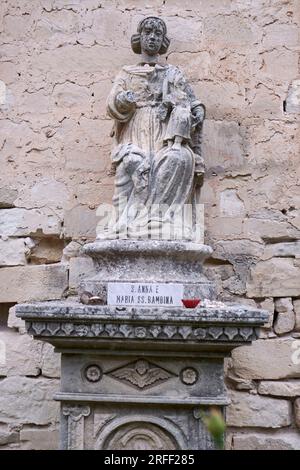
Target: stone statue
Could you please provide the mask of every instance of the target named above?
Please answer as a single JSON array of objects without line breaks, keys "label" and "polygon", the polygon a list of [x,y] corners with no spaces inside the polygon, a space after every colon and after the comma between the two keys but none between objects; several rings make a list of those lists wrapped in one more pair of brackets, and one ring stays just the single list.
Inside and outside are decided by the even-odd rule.
[{"label": "stone statue", "polygon": [[162,19],[155,17],[147,17],[139,23],[137,31],[131,38],[131,45],[134,52],[142,56],[138,65],[124,66],[116,78],[108,99],[108,114],[114,121],[113,135],[115,144],[112,154],[112,163],[115,176],[115,189],[113,203],[117,211],[117,218],[104,233],[98,234],[98,238],[160,238],[164,228],[168,227],[167,238],[184,239],[193,240],[192,227],[185,223],[184,230],[176,225],[185,205],[192,202],[195,185],[195,173],[203,176],[203,161],[201,157],[201,133],[205,112],[203,104],[198,100],[182,72],[175,66],[159,62],[159,57],[167,52],[169,44],[166,25]]}]

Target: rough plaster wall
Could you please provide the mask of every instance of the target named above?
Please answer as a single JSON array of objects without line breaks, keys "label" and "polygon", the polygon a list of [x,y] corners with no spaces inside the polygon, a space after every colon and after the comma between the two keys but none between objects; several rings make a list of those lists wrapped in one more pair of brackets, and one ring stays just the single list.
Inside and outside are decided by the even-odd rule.
[{"label": "rough plaster wall", "polygon": [[166,60],[182,67],[207,109],[203,149],[207,170],[202,196],[206,209],[206,241],[216,250],[207,264],[208,275],[217,281],[220,298],[231,298],[267,308],[271,315],[270,323],[256,343],[236,350],[228,363],[228,381],[233,401],[228,411],[228,448],[300,448],[300,364],[293,364],[299,343],[294,343],[300,335],[300,217],[299,164],[299,114],[300,110],[299,31],[300,2],[296,0],[135,0],[2,0],[0,7],[1,52],[0,65],[0,156],[1,162],[0,185],[0,344],[6,344],[6,359],[0,366],[0,444],[5,448],[55,448],[57,444],[58,408],[50,396],[58,386],[59,360],[48,345],[34,341],[26,335],[22,322],[14,317],[13,303],[36,299],[54,299],[75,292],[79,277],[90,268],[89,260],[78,256],[78,248],[83,240],[94,237],[96,220],[94,211],[98,204],[111,201],[113,178],[108,176],[111,122],[105,117],[105,100],[115,75],[123,64],[136,63],[137,57],[130,51],[129,40],[139,20],[146,15],[157,14],[165,17],[172,42]]}]

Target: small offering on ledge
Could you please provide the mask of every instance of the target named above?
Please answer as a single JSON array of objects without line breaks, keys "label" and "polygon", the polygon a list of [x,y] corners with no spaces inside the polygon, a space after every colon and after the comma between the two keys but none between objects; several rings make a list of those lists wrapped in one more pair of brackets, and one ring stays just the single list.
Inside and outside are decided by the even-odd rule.
[{"label": "small offering on ledge", "polygon": [[182,301],[183,305],[187,308],[194,308],[200,303],[201,299],[182,299]]}]

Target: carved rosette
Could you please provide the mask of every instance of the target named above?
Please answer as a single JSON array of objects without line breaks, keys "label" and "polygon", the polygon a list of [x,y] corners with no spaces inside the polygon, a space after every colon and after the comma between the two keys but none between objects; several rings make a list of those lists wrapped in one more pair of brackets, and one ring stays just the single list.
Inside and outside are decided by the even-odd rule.
[{"label": "carved rosette", "polygon": [[94,383],[98,382],[101,380],[103,373],[101,368],[96,364],[91,364],[87,366],[84,371],[84,376],[87,381]]},{"label": "carved rosette", "polygon": [[180,376],[182,383],[184,383],[186,385],[193,385],[197,382],[198,378],[198,374],[197,370],[191,367],[186,367],[181,371]]}]

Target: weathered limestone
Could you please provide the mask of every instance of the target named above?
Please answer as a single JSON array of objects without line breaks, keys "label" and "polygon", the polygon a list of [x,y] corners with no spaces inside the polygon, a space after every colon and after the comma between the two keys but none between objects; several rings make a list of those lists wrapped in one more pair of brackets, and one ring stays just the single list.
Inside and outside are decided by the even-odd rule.
[{"label": "weathered limestone", "polygon": [[[67,121],[65,127],[65,137],[63,155],[66,161],[66,169],[72,173],[77,171],[98,174],[103,174],[109,165],[109,148],[110,140],[109,135],[111,128],[109,120],[100,121],[89,118],[80,117],[79,126],[77,119]],[[70,128],[72,125],[77,127],[76,138],[76,145],[74,148],[74,129]],[[65,108],[62,106],[62,113],[65,114]],[[85,159],[82,158],[83,151],[85,154]],[[88,206],[91,202],[87,199]],[[102,153],[101,158],[98,157]]]},{"label": "weathered limestone", "polygon": [[296,380],[294,381],[263,381],[259,383],[258,389],[258,393],[262,395],[266,395],[282,397],[291,397],[291,398],[295,397],[300,396],[300,380]]},{"label": "weathered limestone", "polygon": [[278,335],[290,332],[294,329],[295,323],[295,315],[293,309],[292,298],[281,298],[275,300],[275,309],[278,314],[274,326],[274,330]]},{"label": "weathered limestone", "polygon": [[26,334],[25,322],[19,318],[15,316],[15,307],[11,307],[9,316],[8,327],[14,329],[3,329],[0,333],[0,341],[5,344],[5,356],[0,365],[0,377],[11,376],[28,376],[33,377],[42,374],[44,377],[55,378],[60,378],[60,354],[55,353],[52,346],[38,341],[33,341],[32,337]]},{"label": "weathered limestone", "polygon": [[[236,121],[216,120],[212,120],[206,119],[203,128],[203,154],[212,156],[206,161],[207,171],[209,172],[213,170],[222,173],[228,170],[232,171],[236,168],[243,167],[244,161],[242,142],[242,137],[240,128]],[[205,199],[205,194],[202,195]]]},{"label": "weathered limestone", "polygon": [[0,209],[0,232],[1,236],[30,236],[34,234],[37,234],[41,236],[46,235],[60,235],[61,231],[61,221],[54,211],[43,209],[28,209],[15,208],[11,209]]},{"label": "weathered limestone", "polygon": [[42,374],[44,377],[53,378],[60,378],[60,364],[61,366],[60,359],[60,354],[56,352],[54,352],[54,348],[50,344],[44,343],[43,343],[41,363],[41,368]]},{"label": "weathered limestone", "polygon": [[243,264],[247,263],[248,259],[256,259],[261,257],[263,252],[263,247],[261,243],[257,242],[252,242],[248,240],[219,240],[214,243],[214,249],[212,257],[217,259],[228,260],[237,266],[239,264],[243,265]]},{"label": "weathered limestone", "polygon": [[60,299],[68,285],[68,278],[67,267],[58,264],[52,265],[30,266],[5,268],[0,270],[0,283],[2,287],[0,293],[0,302],[19,302],[33,300],[37,300]]},{"label": "weathered limestone", "polygon": [[2,105],[6,103],[6,85],[1,79],[0,81],[0,105]]},{"label": "weathered limestone", "polygon": [[20,434],[20,439],[22,442],[25,441],[23,447],[26,450],[57,450],[59,443],[59,433],[57,429],[42,429],[38,428],[36,429],[21,429]]},{"label": "weathered limestone", "polygon": [[268,298],[266,299],[260,303],[261,308],[267,310],[269,313],[270,314],[268,323],[263,327],[265,328],[271,328],[273,324],[274,315],[275,307],[274,302],[272,298]]},{"label": "weathered limestone", "polygon": [[220,193],[220,215],[227,217],[243,217],[245,214],[245,209],[244,205],[242,201],[239,197],[236,191],[231,189],[226,189]]},{"label": "weathered limestone", "polygon": [[[264,397],[256,395],[250,395],[246,393],[236,392],[230,392],[231,403],[227,410],[227,422],[228,426],[243,427],[281,428],[282,427],[289,426],[292,422],[291,404],[287,400],[283,400]],[[276,413],[274,413],[274,409],[276,409]]]},{"label": "weathered limestone", "polygon": [[[254,241],[271,240],[272,242],[277,241],[281,244],[283,238],[293,241],[300,236],[299,228],[297,228],[292,224],[289,223],[286,219],[282,218],[282,213],[281,218],[272,216],[272,214],[264,213],[260,214],[254,213],[252,217],[244,220],[242,233],[246,238]],[[280,267],[279,263],[281,259],[275,259],[273,263],[278,263],[278,267]],[[269,266],[265,262],[262,266]]]},{"label": "weathered limestone", "polygon": [[300,299],[293,301],[293,305],[295,314],[295,329],[296,331],[300,331]]},{"label": "weathered limestone", "polygon": [[15,306],[14,306],[9,309],[9,313],[8,317],[7,326],[10,328],[17,329],[20,334],[22,334],[26,332],[25,323],[22,319],[16,316]]},{"label": "weathered limestone", "polygon": [[35,240],[36,243],[30,254],[30,262],[33,264],[48,264],[60,262],[62,258],[64,245],[64,241],[54,237],[52,238],[44,238]]},{"label": "weathered limestone", "polygon": [[250,379],[247,379],[241,378],[234,374],[231,369],[232,365],[226,373],[226,380],[228,384],[232,387],[237,390],[243,391],[244,390],[250,391],[251,390],[256,390],[256,385],[254,381]]},{"label": "weathered limestone", "polygon": [[233,442],[232,449],[237,450],[275,450],[273,451],[282,450],[300,450],[300,436],[298,432],[294,431],[290,431],[282,432],[279,431],[273,434],[267,434],[262,432],[258,433],[254,433],[234,434],[232,438]]},{"label": "weathered limestone", "polygon": [[276,244],[267,245],[265,249],[263,254],[262,259],[268,259],[274,257],[299,257],[300,255],[300,241],[295,241],[297,242],[276,243]]},{"label": "weathered limestone", "polygon": [[18,193],[18,191],[8,186],[5,186],[5,182],[1,180],[0,183],[0,209],[6,208],[10,208],[14,207],[14,201],[16,200]]},{"label": "weathered limestone", "polygon": [[285,109],[287,113],[296,113],[294,114],[300,113],[300,80],[298,79],[293,81],[288,89],[288,93],[286,101],[286,105]]},{"label": "weathered limestone", "polygon": [[283,43],[287,46],[296,46],[298,43],[298,35],[297,26],[290,24],[282,24],[274,23],[268,25],[265,29],[265,35],[263,41],[264,46],[269,47],[281,46]]},{"label": "weathered limestone", "polygon": [[67,262],[72,258],[79,256],[80,256],[80,251],[82,247],[83,243],[78,241],[71,241],[63,250],[63,262]]},{"label": "weathered limestone", "polygon": [[0,366],[0,376],[39,376],[41,369],[41,357],[43,344],[40,342],[34,341],[31,337],[26,334],[21,335],[16,332],[9,330],[0,331],[0,340],[5,343],[5,353],[6,357],[5,364]]},{"label": "weathered limestone", "polygon": [[91,258],[86,256],[78,256],[70,258],[69,269],[69,289],[73,292],[77,292],[79,286],[83,279],[87,277],[90,277],[96,274],[93,262]]},{"label": "weathered limestone", "polygon": [[64,235],[66,238],[70,237],[77,238],[86,237],[94,239],[96,235],[96,226],[98,221],[95,210],[90,209],[88,206],[78,205],[73,208],[65,212],[64,219]]},{"label": "weathered limestone", "polygon": [[[53,399],[53,395],[58,385],[58,381],[54,379],[30,378],[16,376],[5,378],[0,381],[0,397],[1,421],[5,423],[46,425],[52,423],[57,423],[59,416],[59,409],[58,404]],[[25,394],[26,400],[23,399]]]},{"label": "weathered limestone", "polygon": [[253,345],[235,349],[232,353],[234,371],[239,376],[246,379],[250,379],[271,380],[300,377],[300,372],[299,365],[293,362],[292,354],[295,350],[293,347],[295,340],[289,339],[271,339],[269,340],[258,340]]},{"label": "weathered limestone", "polygon": [[279,298],[275,299],[275,309],[277,313],[285,313],[289,311],[293,311],[293,308],[292,299],[288,297],[283,297],[285,298]]},{"label": "weathered limestone", "polygon": [[29,256],[32,249],[35,245],[35,242],[30,238],[20,238],[16,239],[5,239],[7,240],[0,239],[0,267],[5,266],[12,266],[25,265],[27,257]]},{"label": "weathered limestone", "polygon": [[[28,188],[23,187],[19,194],[19,197],[16,201],[16,207],[21,202],[22,207],[26,209],[37,208],[42,207],[47,212],[52,210],[55,215],[62,215],[62,209],[68,204],[69,196],[67,188],[65,184],[52,177],[47,175],[37,181],[32,187]],[[30,151],[30,157],[32,161],[38,165],[41,158],[41,153],[45,153],[45,159],[47,157],[51,165],[51,158],[54,159],[54,155],[46,149],[37,151],[35,148]]]},{"label": "weathered limestone", "polygon": [[[293,51],[278,51],[272,51],[266,52],[262,55],[264,62],[264,72],[265,76],[270,77],[277,75],[279,80],[292,79],[298,74],[297,53]],[[287,73],[287,68],[289,69]]]},{"label": "weathered limestone", "polygon": [[247,297],[296,297],[300,295],[300,283],[299,285],[300,267],[298,261],[288,258],[278,258],[259,262],[255,267],[251,269],[251,273],[250,278],[247,284]]},{"label": "weathered limestone", "polygon": [[0,429],[0,446],[1,446],[17,442],[19,441],[19,433],[13,430],[2,429],[2,426]]}]

